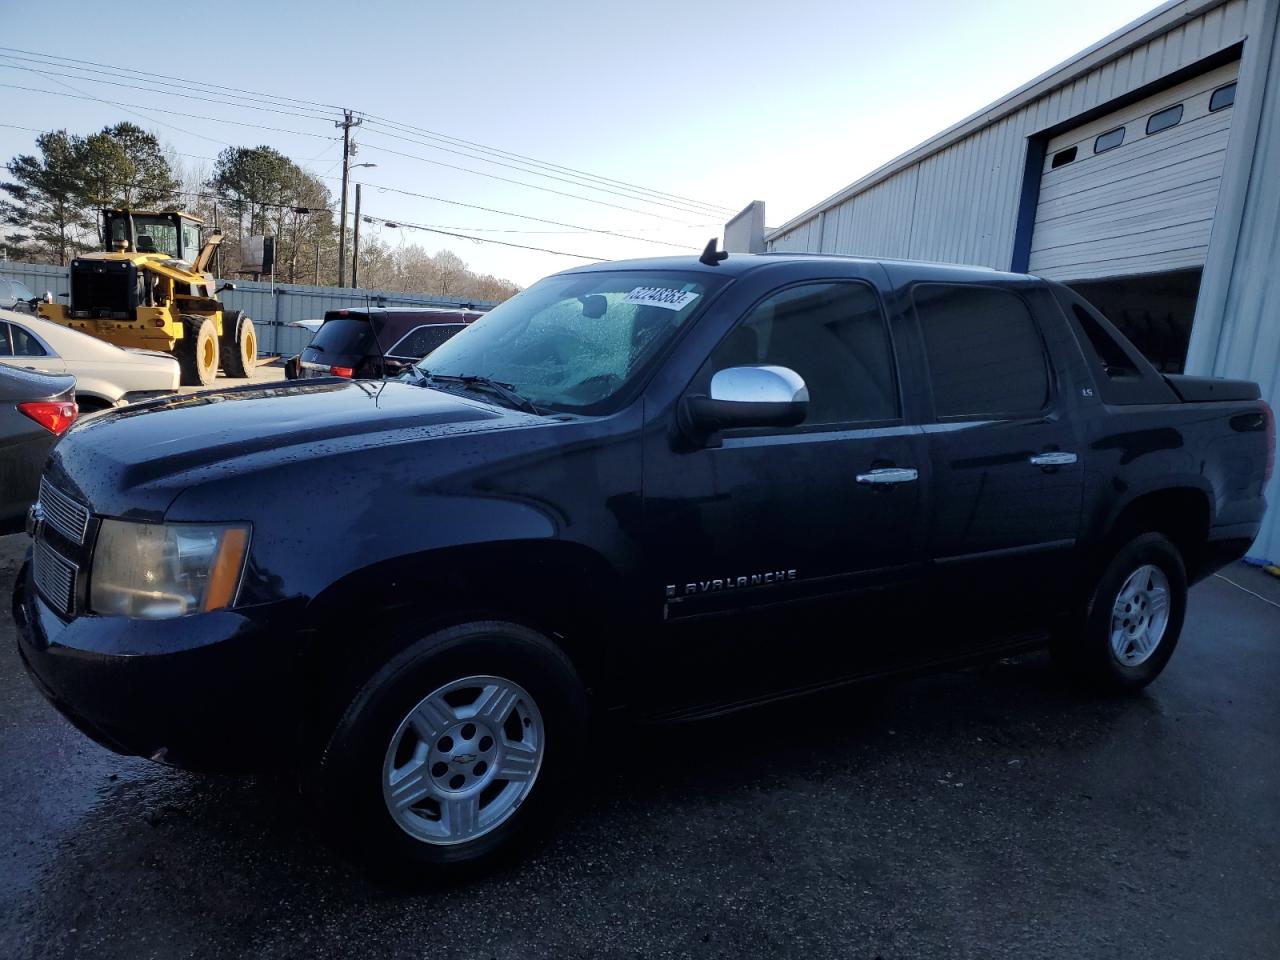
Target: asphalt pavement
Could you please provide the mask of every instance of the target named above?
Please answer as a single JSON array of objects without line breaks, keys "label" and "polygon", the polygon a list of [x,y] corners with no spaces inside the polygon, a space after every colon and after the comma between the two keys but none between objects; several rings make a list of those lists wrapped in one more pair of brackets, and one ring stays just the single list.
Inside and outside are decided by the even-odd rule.
[{"label": "asphalt pavement", "polygon": [[1277,958],[1280,948],[1280,581],[1239,565],[1195,588],[1182,644],[1162,678],[1135,699],[1093,699],[1064,688],[1041,654],[676,728],[616,732],[598,739],[609,754],[590,770],[556,834],[515,865],[457,887],[409,893],[376,885],[335,858],[311,833],[299,799],[286,781],[201,777],[110,754],[81,736],[38,696],[17,658],[7,601],[25,541],[17,535],[0,543],[0,958],[336,957],[529,958],[695,957],[916,958]]}]

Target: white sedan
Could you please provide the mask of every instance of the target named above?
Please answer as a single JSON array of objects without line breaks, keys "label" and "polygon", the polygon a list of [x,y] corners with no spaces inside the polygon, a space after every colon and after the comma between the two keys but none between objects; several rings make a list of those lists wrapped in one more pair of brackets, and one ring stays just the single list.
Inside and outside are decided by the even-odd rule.
[{"label": "white sedan", "polygon": [[76,377],[76,398],[82,412],[87,413],[177,391],[180,380],[179,361],[166,353],[120,348],[75,330],[38,318],[8,310],[0,310],[0,363],[52,374],[70,374]]}]

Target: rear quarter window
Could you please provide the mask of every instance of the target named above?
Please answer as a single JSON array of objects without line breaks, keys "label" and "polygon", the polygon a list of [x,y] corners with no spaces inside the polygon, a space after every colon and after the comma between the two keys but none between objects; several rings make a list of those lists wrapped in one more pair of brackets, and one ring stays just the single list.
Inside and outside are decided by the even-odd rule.
[{"label": "rear quarter window", "polygon": [[1051,283],[1054,294],[1085,360],[1099,395],[1107,404],[1124,405],[1177,402],[1177,397],[1160,374],[1132,343],[1095,308],[1066,287]]},{"label": "rear quarter window", "polygon": [[428,355],[439,346],[464,329],[464,324],[425,324],[413,329],[387,350],[387,356],[403,359],[420,360]]}]

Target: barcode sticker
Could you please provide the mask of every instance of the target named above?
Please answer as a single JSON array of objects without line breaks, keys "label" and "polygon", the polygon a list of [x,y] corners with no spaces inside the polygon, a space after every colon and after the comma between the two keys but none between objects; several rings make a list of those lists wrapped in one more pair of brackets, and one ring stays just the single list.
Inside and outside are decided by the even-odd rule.
[{"label": "barcode sticker", "polygon": [[637,287],[630,292],[623,302],[629,304],[650,305],[677,311],[682,309],[698,297],[698,293],[667,288],[657,287]]}]

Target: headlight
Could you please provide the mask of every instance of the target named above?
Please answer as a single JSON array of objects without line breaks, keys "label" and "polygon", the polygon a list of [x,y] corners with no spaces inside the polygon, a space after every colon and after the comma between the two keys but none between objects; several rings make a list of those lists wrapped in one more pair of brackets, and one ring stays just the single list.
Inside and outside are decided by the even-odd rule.
[{"label": "headlight", "polygon": [[163,524],[138,523],[107,519],[102,521],[97,538],[92,564],[89,607],[94,613],[152,619],[170,618],[225,608],[234,602],[241,578],[250,535],[249,525]]}]

